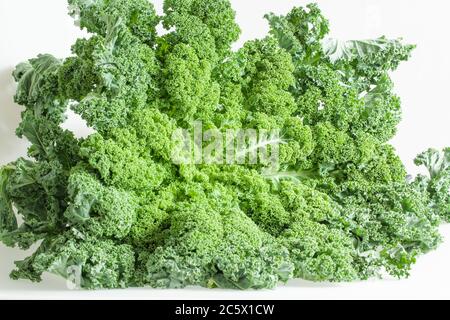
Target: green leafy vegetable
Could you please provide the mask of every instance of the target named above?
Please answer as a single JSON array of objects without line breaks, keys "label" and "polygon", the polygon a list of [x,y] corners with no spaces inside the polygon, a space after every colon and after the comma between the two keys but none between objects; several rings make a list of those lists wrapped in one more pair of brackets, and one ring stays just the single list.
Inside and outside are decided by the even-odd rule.
[{"label": "green leafy vegetable", "polygon": [[[267,15],[271,30],[266,38],[246,42],[237,52],[230,49],[241,33],[228,0],[165,0],[163,16],[158,16],[148,0],[69,0],[70,13],[92,36],[77,41],[72,48],[73,55],[63,60],[45,54],[18,65],[13,75],[18,84],[15,102],[25,107],[16,135],[29,141],[28,159],[22,158],[0,169],[0,239],[5,245],[27,249],[34,244],[40,244],[33,255],[17,263],[11,278],[40,281],[43,273],[49,271],[89,289],[139,287],[177,288],[198,285],[210,288],[254,289],[271,288],[294,277],[315,281],[349,281],[373,278],[385,272],[397,277],[406,277],[419,256],[437,247],[441,240],[438,230],[441,221],[450,221],[450,150],[429,150],[417,157],[416,164],[427,168],[430,175],[409,179],[403,165],[388,141],[394,136],[401,117],[400,98],[394,93],[390,73],[403,61],[408,59],[414,46],[387,39],[345,41],[326,39],[330,26],[316,4],[295,8],[285,16]],[[237,130],[260,133],[246,137],[238,148],[234,141],[216,142],[221,148],[235,146],[237,163],[180,163],[171,159],[181,132],[190,132],[193,123],[201,123],[204,130],[232,137]],[[82,140],[61,127],[68,107],[80,115],[95,132]],[[265,152],[278,158],[247,164],[248,156]],[[195,157],[210,146],[204,141],[190,143]],[[166,32],[160,36],[155,29],[161,21]]]}]

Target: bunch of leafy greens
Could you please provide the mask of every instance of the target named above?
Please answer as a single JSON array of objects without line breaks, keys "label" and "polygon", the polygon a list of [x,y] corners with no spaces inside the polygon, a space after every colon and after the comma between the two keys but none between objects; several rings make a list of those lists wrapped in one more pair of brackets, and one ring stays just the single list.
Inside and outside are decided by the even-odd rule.
[{"label": "bunch of leafy greens", "polygon": [[[176,288],[194,285],[243,289],[271,288],[293,277],[316,281],[350,281],[370,278],[385,273],[400,277],[406,277],[417,256],[436,248],[440,241],[439,223],[450,220],[450,147],[440,152],[431,149],[416,158],[416,163],[427,167],[431,175],[410,179],[389,141],[394,135],[401,117],[400,100],[394,93],[389,73],[410,56],[413,47],[384,37],[375,40],[343,42],[326,38],[330,26],[316,5],[293,9],[287,16],[266,15],[272,29],[266,38],[249,41],[237,52],[230,49],[241,33],[228,0],[165,0],[163,17],[157,15],[152,4],[145,0],[69,0],[71,14],[92,36],[74,43],[72,57],[61,60],[49,55],[41,55],[17,66],[14,75],[18,85],[15,101],[25,107],[17,135],[31,141],[28,156],[3,167],[0,172],[0,240],[7,245],[27,249],[36,244],[40,245],[33,255],[17,263],[11,278],[40,281],[44,271],[70,278],[73,267],[81,271],[81,286],[90,289],[141,286]],[[193,120],[200,120],[209,129],[281,129],[284,142],[280,146],[280,160],[277,169],[254,165],[201,165],[175,164],[171,161],[172,135],[177,129],[187,128]],[[80,115],[96,133],[80,140],[62,127],[68,107]],[[160,36],[155,29],[161,22],[167,32]]]}]

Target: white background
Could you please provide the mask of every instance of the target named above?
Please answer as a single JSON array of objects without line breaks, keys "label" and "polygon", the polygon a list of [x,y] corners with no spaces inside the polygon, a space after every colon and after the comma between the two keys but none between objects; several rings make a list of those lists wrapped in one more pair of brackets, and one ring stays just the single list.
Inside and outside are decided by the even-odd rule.
[{"label": "white background", "polygon": [[[445,0],[424,1],[412,0],[319,0],[318,2],[331,23],[332,36],[345,40],[362,38],[366,39],[385,35],[392,38],[403,37],[406,41],[419,45],[411,60],[403,64],[393,76],[396,84],[396,90],[402,98],[404,115],[398,134],[393,143],[412,174],[419,172],[414,166],[412,160],[416,155],[429,147],[441,148],[450,145],[450,132],[448,96],[450,89],[450,42],[448,36],[450,28],[450,2]],[[13,261],[23,258],[29,254],[0,246],[0,298],[63,298],[82,299],[86,298],[159,299],[362,299],[383,299],[418,298],[429,299],[450,298],[450,226],[443,226],[442,231],[446,241],[438,250],[420,258],[409,279],[405,280],[390,279],[348,284],[316,284],[298,280],[294,280],[273,290],[239,292],[224,290],[208,290],[199,288],[180,290],[135,289],[89,292],[67,290],[65,281],[51,275],[45,275],[43,283],[33,284],[26,281],[13,281],[8,278],[8,273],[13,267]],[[20,108],[13,103],[15,85],[10,75],[15,65],[40,53],[51,53],[58,57],[67,57],[75,39],[86,34],[76,28],[67,13],[66,0],[0,0],[0,165],[13,161],[18,157],[26,154],[27,143],[15,137],[14,132],[20,118]],[[269,27],[262,17],[267,12],[286,13],[295,5],[304,5],[308,1],[274,0],[231,0],[237,14],[237,19],[243,31],[238,47],[246,40],[265,36]],[[71,116],[65,126],[80,135],[85,135],[89,132],[76,117]],[[153,1],[161,12],[162,0]]]}]

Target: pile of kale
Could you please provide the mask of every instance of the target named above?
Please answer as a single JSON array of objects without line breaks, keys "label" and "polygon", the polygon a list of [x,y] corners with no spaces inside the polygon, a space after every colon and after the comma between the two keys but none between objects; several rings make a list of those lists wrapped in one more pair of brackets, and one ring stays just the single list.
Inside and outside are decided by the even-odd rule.
[{"label": "pile of kale", "polygon": [[[389,73],[410,56],[413,47],[384,37],[374,40],[344,42],[326,38],[330,26],[316,5],[293,9],[287,16],[266,15],[272,29],[266,38],[249,41],[237,52],[230,49],[241,33],[228,0],[165,0],[163,17],[157,15],[152,4],[145,0],[69,0],[71,14],[92,36],[75,42],[72,56],[62,60],[46,54],[18,65],[14,73],[18,86],[15,102],[25,107],[17,135],[31,141],[28,156],[0,168],[0,241],[9,246],[24,249],[40,244],[35,254],[17,263],[11,278],[40,281],[44,271],[70,278],[75,266],[80,271],[80,286],[91,289],[142,286],[176,288],[194,285],[242,289],[273,287],[294,277],[315,281],[350,281],[374,277],[386,272],[397,277],[407,276],[417,256],[436,248],[440,242],[439,225],[450,219],[450,147],[442,151],[430,150],[418,156],[415,163],[426,166],[431,174],[411,180],[390,142],[401,118],[400,98],[394,94]],[[280,130],[283,142],[279,146],[279,163],[269,168],[261,164],[177,164],[172,161],[173,136],[177,129],[188,129],[193,121],[201,121],[204,127],[224,131],[230,129]],[[61,128],[70,107],[96,132],[85,138],[76,138],[72,132]],[[155,30],[161,22],[166,31],[162,36]]]}]

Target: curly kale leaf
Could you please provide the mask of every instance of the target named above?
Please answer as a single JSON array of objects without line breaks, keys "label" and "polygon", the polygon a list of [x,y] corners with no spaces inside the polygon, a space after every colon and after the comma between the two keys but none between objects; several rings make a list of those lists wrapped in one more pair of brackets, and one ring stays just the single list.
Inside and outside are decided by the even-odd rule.
[{"label": "curly kale leaf", "polygon": [[135,260],[134,253],[131,247],[127,245],[116,244],[112,241],[108,240],[101,240],[93,238],[78,238],[75,233],[68,232],[55,237],[47,238],[32,256],[22,261],[16,262],[17,267],[11,274],[12,279],[28,279],[32,281],[40,281],[43,273],[48,272],[53,273],[74,282],[74,284],[87,289],[114,288],[122,288],[127,287],[130,281],[132,281]]},{"label": "curly kale leaf", "polygon": [[423,184],[426,186],[424,188],[431,199],[431,207],[438,212],[443,219],[447,221],[450,219],[450,148],[447,148],[442,151],[431,149],[419,155],[415,160],[416,165],[423,165],[429,170],[429,178],[421,176],[417,178],[416,183]]},{"label": "curly kale leaf", "polygon": [[121,0],[69,0],[69,5],[70,15],[77,19],[77,24],[82,28],[86,28],[89,32],[99,34],[104,36],[108,29],[105,17],[121,18],[129,29],[135,36],[149,44],[155,43],[156,35],[156,27],[159,23],[159,19],[152,4],[148,1],[144,0],[137,0],[133,1]]},{"label": "curly kale leaf", "polygon": [[5,241],[5,234],[6,234],[15,230],[18,228],[17,221],[13,207],[12,201],[7,191],[7,185],[13,170],[13,167],[4,167],[0,169],[0,239],[6,244],[10,245],[11,243]]}]

